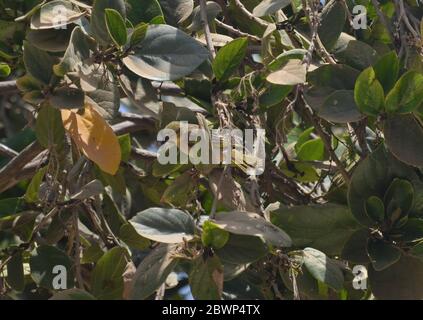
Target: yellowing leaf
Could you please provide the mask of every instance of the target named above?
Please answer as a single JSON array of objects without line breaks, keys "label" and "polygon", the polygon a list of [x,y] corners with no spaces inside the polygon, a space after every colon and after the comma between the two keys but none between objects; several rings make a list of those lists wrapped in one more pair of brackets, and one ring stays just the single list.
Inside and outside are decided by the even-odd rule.
[{"label": "yellowing leaf", "polygon": [[104,172],[115,175],[119,168],[121,160],[121,149],[117,138],[112,129],[96,110],[90,104],[86,103],[83,116],[73,111],[62,109],[61,112],[63,122],[65,129],[70,135],[74,142],[86,157],[98,165]]}]

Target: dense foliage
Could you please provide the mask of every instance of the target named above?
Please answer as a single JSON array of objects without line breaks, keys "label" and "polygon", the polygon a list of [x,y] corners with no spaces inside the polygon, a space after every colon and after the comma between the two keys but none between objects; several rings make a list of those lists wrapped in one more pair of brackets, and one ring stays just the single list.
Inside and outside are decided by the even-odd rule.
[{"label": "dense foliage", "polygon": [[[422,5],[414,0],[332,0],[326,3],[313,0],[44,0],[0,0],[0,298],[10,299],[181,299],[187,285],[195,299],[423,299],[423,114]],[[199,128],[210,137],[212,129],[265,129],[264,171],[251,174],[251,164],[260,162],[252,152],[243,163],[232,161],[237,150],[231,150],[229,164],[180,163],[164,164],[158,160],[159,130],[177,128],[180,121],[188,121],[190,133]],[[195,146],[178,144],[177,154],[188,154]]]}]

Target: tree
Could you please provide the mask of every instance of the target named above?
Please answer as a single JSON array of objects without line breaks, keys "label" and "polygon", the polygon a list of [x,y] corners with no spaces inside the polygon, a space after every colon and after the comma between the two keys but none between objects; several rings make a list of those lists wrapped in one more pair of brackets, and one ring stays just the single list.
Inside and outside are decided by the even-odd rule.
[{"label": "tree", "polygon": [[246,0],[213,1],[173,0],[0,0],[0,141],[0,298],[5,299],[172,299],[178,297],[178,289],[188,284],[195,299],[423,299],[423,263],[423,111],[422,8],[414,2],[401,0],[330,1]]}]

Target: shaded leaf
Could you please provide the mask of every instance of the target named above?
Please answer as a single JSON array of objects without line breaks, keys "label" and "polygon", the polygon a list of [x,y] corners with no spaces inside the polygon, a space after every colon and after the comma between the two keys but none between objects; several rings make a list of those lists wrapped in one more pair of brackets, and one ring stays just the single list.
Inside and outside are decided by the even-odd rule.
[{"label": "shaded leaf", "polygon": [[130,298],[136,300],[142,300],[147,298],[155,292],[166,280],[168,276],[174,269],[178,262],[175,256],[178,250],[177,246],[173,244],[161,244],[151,251],[149,255],[142,260],[136,271],[131,289]]},{"label": "shaded leaf", "polygon": [[212,257],[206,259],[206,260],[201,257],[197,258],[193,266],[191,274],[189,276],[189,281],[191,289],[193,295],[196,300],[220,300],[221,298],[223,287],[223,268],[217,255]]},{"label": "shaded leaf", "polygon": [[301,247],[312,246],[331,255],[340,254],[344,245],[349,238],[359,227],[357,223],[352,216],[347,207],[333,204],[327,204],[323,205],[315,205],[291,207],[282,207],[270,213],[271,222],[285,231],[290,236],[295,247]]},{"label": "shaded leaf", "polygon": [[224,230],[234,234],[243,235],[257,236],[269,243],[279,247],[290,247],[292,242],[290,238],[283,230],[268,222],[258,214],[246,212],[230,212],[226,213],[222,212],[216,214],[215,218],[211,221]]},{"label": "shaded leaf", "polygon": [[189,214],[177,209],[153,208],[149,208],[139,213],[129,221],[138,233],[145,238],[164,243],[177,243],[192,239],[194,235],[195,224],[193,219]]},{"label": "shaded leaf", "polygon": [[377,299],[386,300],[408,300],[423,299],[423,288],[421,284],[423,281],[423,261],[413,257],[407,256],[403,256],[399,261],[383,271],[376,271],[371,267],[369,271],[369,279],[372,292]]},{"label": "shaded leaf", "polygon": [[375,271],[381,271],[389,267],[397,262],[401,257],[401,252],[398,248],[391,244],[384,242],[383,240],[373,239],[369,238],[367,246],[367,251],[371,262]]},{"label": "shaded leaf", "polygon": [[123,59],[124,64],[133,72],[142,77],[152,80],[162,81],[178,79],[189,74],[202,64],[209,56],[208,51],[198,42],[183,32],[177,29],[167,25],[150,25],[141,46],[136,48],[134,54],[128,56]]}]

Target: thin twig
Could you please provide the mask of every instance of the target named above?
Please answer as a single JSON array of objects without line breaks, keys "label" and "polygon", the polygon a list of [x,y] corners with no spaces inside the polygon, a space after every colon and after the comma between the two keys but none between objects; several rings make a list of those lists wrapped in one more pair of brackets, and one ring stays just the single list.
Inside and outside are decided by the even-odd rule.
[{"label": "thin twig", "polygon": [[227,24],[217,19],[214,20],[217,26],[227,30],[228,31],[233,34],[240,37],[246,37],[251,40],[257,42],[261,43],[261,39],[258,37],[242,31],[233,27],[233,26]]},{"label": "thin twig", "polygon": [[84,289],[84,284],[81,272],[81,255],[80,238],[78,222],[78,211],[74,209],[73,216],[73,226],[75,234],[75,250],[74,254],[75,258],[75,269],[76,277],[79,287],[79,288]]},{"label": "thin twig", "polygon": [[216,52],[214,47],[209,25],[208,21],[207,12],[207,5],[205,0],[200,0],[200,10],[201,18],[203,26],[208,49],[209,49],[212,58],[213,60],[216,56]]}]

